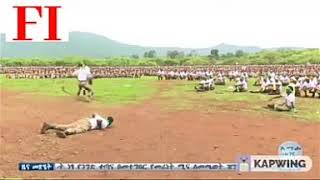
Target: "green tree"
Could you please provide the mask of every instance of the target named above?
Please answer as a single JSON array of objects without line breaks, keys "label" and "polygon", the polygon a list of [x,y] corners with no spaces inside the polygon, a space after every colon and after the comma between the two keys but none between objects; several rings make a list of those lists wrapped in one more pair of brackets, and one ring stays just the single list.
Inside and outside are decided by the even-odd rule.
[{"label": "green tree", "polygon": [[209,58],[210,57],[211,59],[215,58],[213,59],[219,59],[219,50],[217,49],[212,49],[210,52]]},{"label": "green tree", "polygon": [[168,51],[167,53],[167,57],[170,57],[172,59],[176,59],[174,58],[181,57],[179,58],[184,57],[184,52],[181,51],[180,53],[178,50],[174,50],[172,51]]},{"label": "green tree", "polygon": [[175,65],[179,65],[179,62],[173,59],[168,59],[164,61],[164,65],[172,66]]},{"label": "green tree", "polygon": [[192,51],[185,56],[189,57],[193,57],[198,56],[198,54],[196,50],[190,50]]},{"label": "green tree", "polygon": [[156,51],[155,50],[152,50],[145,52],[144,55],[145,58],[155,58],[156,56]]},{"label": "green tree", "polygon": [[131,58],[135,59],[139,59],[139,55],[138,54],[134,54],[130,56],[132,57]]},{"label": "green tree", "polygon": [[236,57],[240,57],[244,56],[244,52],[241,50],[237,50],[235,54]]},{"label": "green tree", "polygon": [[263,56],[263,57],[266,61],[267,64],[274,64],[277,59],[277,53],[273,52],[269,51],[271,52],[267,51],[269,52],[265,52]]}]

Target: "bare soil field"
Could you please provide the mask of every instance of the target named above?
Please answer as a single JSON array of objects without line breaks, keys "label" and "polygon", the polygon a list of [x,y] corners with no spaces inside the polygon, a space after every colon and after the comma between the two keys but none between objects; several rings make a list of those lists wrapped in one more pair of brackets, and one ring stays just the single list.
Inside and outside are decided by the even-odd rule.
[{"label": "bare soil field", "polygon": [[[320,178],[320,157],[320,123],[314,123],[300,122],[281,117],[277,118],[251,114],[239,111],[219,112],[186,111],[164,112],[161,108],[165,103],[159,94],[169,88],[167,83],[159,83],[159,92],[154,97],[140,104],[117,107],[108,107],[98,104],[81,102],[72,97],[67,98],[38,97],[20,92],[1,90],[0,149],[0,177],[43,178],[110,178],[114,179],[137,178],[156,178],[160,179],[179,178],[260,178]],[[202,172],[52,172],[48,173],[38,172],[18,172],[18,162],[166,162],[235,162],[237,155],[276,155],[278,147],[281,143],[289,140],[298,141],[304,147],[304,154],[310,156],[313,160],[313,167],[311,171],[304,173],[244,173],[218,172],[214,173]],[[58,138],[53,134],[40,135],[39,131],[43,122],[67,123],[88,116],[94,112],[106,115],[112,115],[115,119],[112,128],[101,131],[93,131],[82,134],[71,136],[65,139]]]}]

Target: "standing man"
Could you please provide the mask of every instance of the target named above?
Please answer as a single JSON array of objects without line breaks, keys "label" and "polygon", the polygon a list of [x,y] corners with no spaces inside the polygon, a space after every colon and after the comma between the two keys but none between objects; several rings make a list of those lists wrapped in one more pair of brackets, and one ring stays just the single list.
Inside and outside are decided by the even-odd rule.
[{"label": "standing man", "polygon": [[[73,74],[74,75],[76,75],[79,82],[77,95],[80,96],[81,92],[82,88],[83,89],[89,92],[89,96],[93,96],[93,92],[90,85],[89,80],[91,75],[90,70],[88,70],[83,63],[81,63],[77,66],[80,68],[76,70]],[[91,83],[92,85],[92,82]],[[84,94],[85,96],[85,93]]]}]

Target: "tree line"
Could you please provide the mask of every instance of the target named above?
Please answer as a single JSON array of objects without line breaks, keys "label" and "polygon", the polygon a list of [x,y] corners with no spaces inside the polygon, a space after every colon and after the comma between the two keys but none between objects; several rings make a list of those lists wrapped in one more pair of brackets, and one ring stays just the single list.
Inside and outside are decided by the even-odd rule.
[{"label": "tree line", "polygon": [[320,49],[290,50],[263,51],[256,53],[246,53],[240,50],[233,53],[220,54],[218,49],[212,49],[209,55],[203,56],[198,55],[196,51],[192,51],[187,54],[181,51],[176,50],[168,51],[166,57],[157,57],[156,51],[152,50],[145,52],[141,58],[136,54],[129,57],[113,57],[98,59],[83,57],[66,57],[61,59],[49,58],[1,58],[0,63],[3,66],[76,66],[78,63],[83,62],[88,65],[93,66],[165,66],[194,65],[216,65],[249,64],[256,64],[260,65],[267,64],[320,64]]}]

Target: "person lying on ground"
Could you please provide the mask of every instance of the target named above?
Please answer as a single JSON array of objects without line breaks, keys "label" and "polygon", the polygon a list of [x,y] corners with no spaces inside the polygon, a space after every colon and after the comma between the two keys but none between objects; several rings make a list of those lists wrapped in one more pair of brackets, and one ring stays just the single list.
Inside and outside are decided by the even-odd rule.
[{"label": "person lying on ground", "polygon": [[107,117],[106,119],[99,115],[100,114],[95,113],[90,117],[81,119],[76,121],[69,124],[57,124],[44,122],[41,129],[40,134],[44,134],[49,130],[51,129],[56,130],[56,135],[61,138],[65,138],[70,135],[83,133],[92,130],[101,130],[110,127],[114,120],[112,116]]}]

